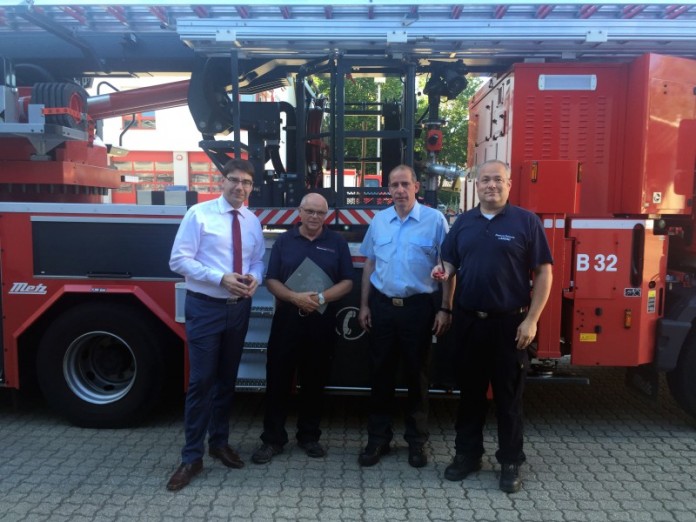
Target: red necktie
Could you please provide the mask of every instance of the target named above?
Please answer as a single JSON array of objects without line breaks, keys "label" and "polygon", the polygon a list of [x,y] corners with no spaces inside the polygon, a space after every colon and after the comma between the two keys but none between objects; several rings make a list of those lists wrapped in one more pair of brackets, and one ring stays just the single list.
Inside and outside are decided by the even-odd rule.
[{"label": "red necktie", "polygon": [[242,247],[241,230],[239,214],[240,214],[238,210],[232,210],[233,220],[232,232],[233,250],[233,273],[242,274]]}]

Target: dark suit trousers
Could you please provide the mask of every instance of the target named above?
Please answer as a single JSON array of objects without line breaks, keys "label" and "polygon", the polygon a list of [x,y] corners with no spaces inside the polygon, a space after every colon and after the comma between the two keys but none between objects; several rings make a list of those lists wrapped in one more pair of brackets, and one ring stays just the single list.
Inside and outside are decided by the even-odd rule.
[{"label": "dark suit trousers", "polygon": [[186,299],[185,310],[189,360],[189,383],[185,406],[185,445],[182,451],[182,463],[190,463],[201,458],[204,452],[204,441],[207,430],[209,447],[219,447],[228,443],[229,429],[229,419],[244,341],[247,332],[251,308],[251,299],[246,299],[234,304],[212,303],[189,295]]}]

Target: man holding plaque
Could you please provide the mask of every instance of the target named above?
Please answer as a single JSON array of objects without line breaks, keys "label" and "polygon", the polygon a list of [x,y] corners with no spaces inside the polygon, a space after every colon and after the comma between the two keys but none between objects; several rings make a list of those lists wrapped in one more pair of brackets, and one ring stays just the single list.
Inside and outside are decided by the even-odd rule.
[{"label": "man holding plaque", "polygon": [[336,334],[334,303],[352,290],[353,278],[352,260],[347,242],[341,235],[323,225],[328,212],[328,202],[319,193],[309,193],[302,199],[299,209],[301,223],[278,237],[271,250],[265,284],[277,301],[268,344],[266,406],[262,444],[252,455],[252,462],[259,464],[266,463],[282,451],[289,438],[285,426],[295,369],[300,383],[298,402],[297,442],[309,457],[322,458],[327,452],[319,442],[323,389],[329,372]]}]

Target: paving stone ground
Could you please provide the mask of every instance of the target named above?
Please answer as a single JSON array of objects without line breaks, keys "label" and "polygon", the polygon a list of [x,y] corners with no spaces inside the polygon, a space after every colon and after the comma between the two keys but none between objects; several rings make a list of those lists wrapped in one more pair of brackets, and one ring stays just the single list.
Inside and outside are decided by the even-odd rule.
[{"label": "paving stone ground", "polygon": [[95,430],[73,427],[40,403],[25,403],[15,407],[7,390],[0,394],[0,522],[30,521],[71,522],[114,521],[375,521],[626,521],[696,521],[696,422],[677,407],[662,382],[659,400],[653,401],[625,388],[623,370],[599,368],[578,372],[591,378],[591,385],[529,383],[525,400],[527,464],[523,468],[524,488],[512,496],[499,491],[495,458],[495,420],[491,410],[486,430],[486,453],[482,470],[461,482],[444,481],[443,472],[451,458],[456,400],[432,399],[430,462],[426,468],[414,469],[407,465],[407,446],[401,438],[395,439],[396,450],[373,468],[360,469],[356,457],[365,442],[365,397],[330,396],[323,440],[329,451],[326,459],[310,459],[292,443],[268,465],[254,465],[249,459],[259,441],[263,411],[262,395],[239,395],[232,421],[232,443],[248,463],[243,470],[229,470],[206,456],[204,472],[189,486],[176,494],[165,490],[166,481],[176,467],[183,436],[181,404],[160,408],[146,426],[121,430]]}]

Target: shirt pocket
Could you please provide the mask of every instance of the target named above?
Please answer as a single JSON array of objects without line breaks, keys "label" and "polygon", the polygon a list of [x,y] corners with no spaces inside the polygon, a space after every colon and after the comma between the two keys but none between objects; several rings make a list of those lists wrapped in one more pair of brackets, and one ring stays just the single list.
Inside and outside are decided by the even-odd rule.
[{"label": "shirt pocket", "polygon": [[394,256],[395,252],[395,245],[392,237],[388,236],[380,236],[375,238],[374,243],[374,249],[375,257],[387,262]]},{"label": "shirt pocket", "polygon": [[437,249],[431,238],[413,237],[408,240],[408,249],[407,256],[409,264],[416,264],[424,266],[431,267],[435,265],[437,261]]}]

